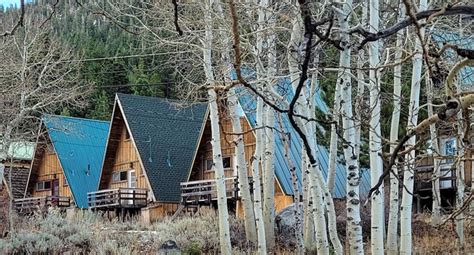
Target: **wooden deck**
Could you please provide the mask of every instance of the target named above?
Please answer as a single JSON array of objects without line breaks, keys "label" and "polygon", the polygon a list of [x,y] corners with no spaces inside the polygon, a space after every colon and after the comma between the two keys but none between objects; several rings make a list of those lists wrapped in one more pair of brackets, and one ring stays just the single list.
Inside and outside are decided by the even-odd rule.
[{"label": "wooden deck", "polygon": [[71,201],[70,197],[64,196],[44,196],[42,197],[34,197],[18,199],[14,199],[14,207],[17,212],[22,213],[29,213],[40,210],[47,210],[47,208],[52,207],[66,208],[71,206]]},{"label": "wooden deck", "polygon": [[112,209],[118,209],[123,208],[136,209],[143,208],[147,206],[148,190],[139,188],[119,188],[115,189],[100,190],[95,192],[89,192],[87,196],[88,196],[88,202],[89,208],[94,209],[103,209],[107,210]]},{"label": "wooden deck", "polygon": [[[426,165],[421,165],[416,168],[415,183],[415,192],[427,191],[431,191],[432,189],[434,166],[428,164]],[[449,162],[444,162],[442,161],[440,165],[440,177],[439,175],[440,188],[441,190],[446,189],[456,189],[456,168],[451,169],[453,163]]]},{"label": "wooden deck", "polygon": [[[215,179],[210,179],[208,180],[204,180],[185,182],[181,182],[181,192],[182,204],[186,205],[193,204],[211,204],[213,200],[217,200],[217,187]],[[238,183],[237,177],[230,177],[225,179],[226,191],[226,195],[227,199],[238,199],[239,194]]]}]

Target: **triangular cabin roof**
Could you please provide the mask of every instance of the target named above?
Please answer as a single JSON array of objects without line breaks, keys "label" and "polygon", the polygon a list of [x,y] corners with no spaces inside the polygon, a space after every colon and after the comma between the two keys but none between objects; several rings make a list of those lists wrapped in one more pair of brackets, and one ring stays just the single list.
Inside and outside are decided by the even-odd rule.
[{"label": "triangular cabin roof", "polygon": [[[296,167],[296,173],[298,177],[300,191],[302,186],[301,168],[302,152],[302,142],[297,133],[292,126],[287,115],[283,114],[275,113],[275,127],[278,129],[290,134],[290,142],[288,146],[288,155],[293,166]],[[286,195],[293,195],[293,187],[289,163],[285,156],[286,152],[286,142],[283,141],[284,138],[280,132],[274,132],[275,148],[274,158],[275,162],[275,174],[282,189]],[[256,96],[245,88],[239,87],[239,102],[252,128],[255,128],[256,122]],[[341,163],[337,161],[336,170],[335,182],[333,194],[333,198],[342,198],[346,196],[346,171],[345,166]],[[319,153],[317,156],[323,176],[327,178],[329,155],[328,149],[322,145],[318,145]],[[278,91],[289,103],[292,99],[294,94],[290,84],[289,79],[280,79],[278,85]],[[364,168],[361,172],[360,195],[364,196],[370,188],[370,174],[368,170]],[[321,97],[320,90],[317,90],[314,98],[316,106],[323,112],[327,112],[328,108],[324,101]],[[321,128],[316,131],[322,132]]]},{"label": "triangular cabin roof", "polygon": [[[44,115],[42,119],[41,128],[46,131],[46,138],[50,140],[70,188],[76,205],[81,208],[88,208],[87,193],[92,192],[97,190],[97,186],[100,176],[100,171],[102,163],[109,126],[109,122],[88,119],[51,115]],[[36,147],[30,175],[37,171],[39,154],[43,153]]]},{"label": "triangular cabin roof", "polygon": [[139,155],[140,161],[155,201],[162,202],[179,202],[181,198],[180,183],[186,181],[191,170],[207,117],[207,103],[195,103],[188,107],[179,107],[178,103],[168,99],[124,94],[117,94],[115,103],[101,178],[101,188],[105,188],[107,173],[103,170],[112,168],[117,140],[112,137],[118,131],[122,121],[124,121],[133,143]]}]

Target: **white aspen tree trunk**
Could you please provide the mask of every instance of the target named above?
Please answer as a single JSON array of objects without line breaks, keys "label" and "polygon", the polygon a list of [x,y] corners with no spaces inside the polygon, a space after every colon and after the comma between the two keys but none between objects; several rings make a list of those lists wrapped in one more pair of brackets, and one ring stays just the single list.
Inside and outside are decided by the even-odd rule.
[{"label": "white aspen tree trunk", "polygon": [[244,215],[244,222],[247,240],[253,244],[258,244],[257,234],[253,204],[251,196],[247,167],[247,163],[245,157],[245,151],[241,124],[240,119],[237,113],[238,111],[237,106],[238,102],[235,90],[233,87],[228,98],[228,103],[230,112],[230,116],[234,133],[238,134],[234,141],[235,145],[236,166],[238,177],[238,184],[241,197],[240,199],[242,204]]},{"label": "white aspen tree trunk", "polygon": [[[352,88],[350,70],[343,68],[341,76],[337,85],[341,87],[342,108],[343,136],[347,143],[344,147],[344,155],[346,164],[347,180],[346,188],[347,194],[346,202],[347,218],[347,224],[349,248],[350,254],[364,254],[360,213],[360,197],[359,193],[360,175],[359,166],[356,153],[353,149],[356,143],[355,139],[356,129],[354,125],[352,107]],[[347,0],[343,6],[343,14],[341,14],[341,30],[345,31],[349,28],[350,13],[352,10],[352,0]],[[340,67],[346,67],[350,66],[351,56],[350,48],[346,46],[340,54]],[[348,45],[350,39],[348,33],[343,33],[340,39]]]},{"label": "white aspen tree trunk", "polygon": [[[325,216],[324,215],[324,203],[322,198],[321,189],[317,186],[316,176],[310,172],[312,168],[306,155],[303,155],[303,162],[308,162],[308,164],[305,168],[307,177],[308,186],[308,190],[312,199],[312,201],[309,212],[311,213],[311,216],[314,220],[314,225],[316,228],[316,249],[318,254],[329,254],[329,243],[327,237],[326,229],[327,229]],[[307,151],[303,148],[303,152]]]},{"label": "white aspen tree trunk", "polygon": [[[390,175],[390,184],[389,217],[387,235],[387,251],[390,255],[394,255],[398,254],[398,230],[399,208],[399,184],[398,167],[393,165]],[[398,140],[401,104],[401,76],[402,66],[397,64],[394,68],[393,97],[393,108],[391,121],[390,138],[390,153],[393,153]],[[394,62],[396,63],[401,61],[403,52],[402,46],[403,42],[403,30],[400,30],[396,36],[396,45]],[[404,5],[400,0],[399,9],[398,22],[405,18]]]},{"label": "white aspen tree trunk", "polygon": [[[439,157],[435,157],[437,153],[440,153],[437,133],[436,124],[432,124],[430,127],[430,134],[431,148],[433,155],[433,172],[432,179],[433,177],[432,186],[432,207],[431,224],[435,226],[439,225],[441,221],[441,204],[440,183],[439,179],[441,175],[440,168],[440,161]],[[430,79],[427,74],[426,80],[427,94],[427,100],[428,116],[433,116],[434,112],[432,103],[433,101],[433,87]]]},{"label": "white aspen tree trunk", "polygon": [[[400,254],[405,255],[412,254],[412,210],[413,196],[415,157],[415,150],[411,150],[407,155],[405,160],[406,164],[403,175],[403,180],[402,199],[400,211],[400,227],[401,231],[400,240]],[[422,67],[423,62],[422,55],[422,46],[418,36],[415,36],[415,49],[417,52],[413,58],[413,62],[410,99],[409,106],[409,113],[407,129],[408,131],[417,125],[418,117],[421,81]],[[416,136],[412,136],[406,143],[406,148],[409,148],[415,145],[416,141]],[[427,9],[427,0],[421,0],[420,3],[419,12]],[[420,31],[424,37],[423,27]]]},{"label": "white aspen tree trunk", "polygon": [[[362,114],[361,116],[362,110],[362,101],[365,101],[364,95],[366,83],[365,78],[365,70],[363,70],[365,60],[366,61],[364,48],[362,48],[358,51],[357,58],[357,93],[355,105],[355,113],[356,117],[354,121],[354,124],[356,128],[355,135],[355,140],[356,142],[355,147],[355,151],[358,161],[360,156],[361,130],[362,129],[361,124]],[[362,2],[361,5],[362,11],[361,24],[366,25],[367,21],[368,12],[368,8],[365,2]],[[363,42],[363,38],[359,38],[359,42]]]},{"label": "white aspen tree trunk", "polygon": [[[380,61],[379,50],[379,41],[369,42],[369,65],[371,69],[369,70],[370,102],[371,116],[370,120],[369,137],[370,164],[371,172],[371,187],[375,186],[383,172],[383,162],[381,156],[382,152],[381,129],[380,114],[381,116],[380,81],[381,74],[378,70],[372,69],[377,67]],[[377,191],[374,192],[371,198],[371,254],[384,254],[384,227],[385,223],[384,218],[384,185],[382,184]],[[380,19],[379,14],[379,0],[370,0],[369,5],[369,23],[370,31],[374,33],[378,32]]]},{"label": "white aspen tree trunk", "polygon": [[340,117],[338,112],[341,105],[340,86],[336,85],[335,96],[334,94],[333,114],[332,121],[335,122],[331,124],[330,146],[329,147],[329,158],[327,176],[327,185],[330,192],[332,193],[334,186],[335,182],[336,164],[337,153],[338,141],[337,126],[339,125],[339,121]]},{"label": "white aspen tree trunk", "polygon": [[222,159],[222,155],[220,143],[220,139],[219,118],[218,114],[217,97],[216,93],[213,89],[209,89],[208,92],[210,108],[210,117],[212,137],[211,141],[213,157],[213,165],[215,176],[218,201],[219,223],[219,234],[221,253],[224,254],[232,254],[232,250],[230,238],[229,219],[227,205],[227,200],[225,182],[225,177]]},{"label": "white aspen tree trunk", "polygon": [[[225,178],[222,158],[222,154],[220,140],[219,117],[217,101],[217,94],[213,88],[209,88],[208,90],[210,114],[210,118],[212,138],[211,140],[213,159],[213,167],[216,183],[219,218],[219,228],[220,252],[227,255],[232,253],[232,250],[230,238],[229,221],[225,183]],[[206,4],[205,11],[205,19],[206,23],[205,30],[205,37],[203,41],[203,51],[204,69],[208,85],[212,85],[214,82],[214,76],[212,68],[212,43],[213,37],[212,26],[211,7],[213,0],[211,0]]]},{"label": "white aspen tree trunk", "polygon": [[263,110],[263,100],[260,98],[257,99],[256,122],[256,146],[254,154],[252,161],[253,181],[254,208],[255,215],[255,219],[257,231],[258,243],[258,253],[261,255],[267,254],[267,250],[264,223],[263,214],[261,182],[260,167],[262,155],[263,147],[264,146],[262,138]]},{"label": "white aspen tree trunk", "polygon": [[[257,228],[259,254],[265,254],[267,250],[271,250],[273,246],[267,244],[275,244],[274,235],[269,235],[268,231],[267,220],[264,216],[264,201],[262,198],[262,194],[261,185],[264,185],[264,171],[266,163],[264,158],[265,142],[265,130],[263,129],[265,125],[265,118],[264,103],[262,99],[258,97],[257,101],[256,118],[256,149],[254,157],[254,167],[253,171],[254,175],[254,205]],[[255,52],[257,79],[260,80],[266,76],[265,70],[263,65],[264,53],[264,46],[265,36],[262,31],[266,28],[267,19],[266,14],[269,4],[269,0],[261,0],[257,2],[258,6],[256,42]],[[265,90],[266,84],[260,83],[258,89],[261,91]],[[257,181],[257,180],[255,180],[261,176],[263,177]]]},{"label": "white aspen tree trunk", "polygon": [[[274,132],[273,128],[275,125],[274,109],[270,106],[266,104],[264,108],[265,120],[264,122],[267,127],[265,129],[265,144],[264,161],[265,161],[263,174],[264,178],[263,184],[264,204],[264,212],[263,210],[265,229],[265,234],[267,238],[267,248],[272,251],[275,247],[275,203],[274,198],[275,194],[274,153]],[[270,32],[267,36],[267,47],[268,51],[267,56],[268,61],[266,78],[267,76],[268,83],[265,90],[271,90],[275,84],[276,66],[276,38],[275,33]],[[272,18],[268,18],[268,28],[272,28],[274,25],[274,19],[272,14]]]},{"label": "white aspen tree trunk", "polygon": [[[274,172],[274,133],[273,129],[269,128],[265,128],[265,150],[264,154],[265,160],[263,177],[263,193],[264,195],[263,212],[265,228],[265,235],[267,238],[267,248],[271,250],[275,247],[274,231],[275,227],[275,210],[274,195],[275,191],[274,189],[275,185]],[[274,123],[274,114],[273,110],[270,106],[266,106],[265,113],[265,123],[269,126],[273,126],[272,123]]]},{"label": "white aspen tree trunk", "polygon": [[[240,201],[242,205],[244,214],[244,221],[246,237],[249,242],[255,245],[258,241],[255,223],[255,218],[249,183],[247,163],[245,157],[244,137],[240,120],[240,116],[238,114],[238,100],[235,89],[231,87],[227,102],[233,133],[238,134],[234,136],[235,154],[235,167],[237,171],[238,179],[238,185],[241,197]],[[225,30],[221,29],[220,35],[225,46],[222,53],[222,62],[230,68],[224,72],[228,73],[228,77],[230,80],[230,71],[232,70],[232,66],[230,58],[231,45],[230,44],[230,34],[224,32]],[[220,19],[224,21],[225,17],[220,0],[215,0],[215,5]]]},{"label": "white aspen tree trunk", "polygon": [[304,210],[303,208],[304,216],[304,230],[303,234],[304,238],[304,246],[306,251],[314,250],[315,238],[315,230],[314,219],[312,213],[312,206],[313,200],[312,193],[309,187],[309,173],[307,168],[308,164],[307,156],[304,153],[302,156],[302,162],[301,169],[303,177],[303,198]]},{"label": "white aspen tree trunk", "polygon": [[[471,128],[469,127],[465,127],[463,117],[469,119],[469,116],[463,116],[463,112],[462,110],[458,112],[457,117],[458,126],[457,127],[458,131],[457,148],[457,155],[460,160],[456,168],[456,197],[455,206],[457,210],[461,210],[464,202],[465,178],[465,170],[464,172],[465,165],[465,161],[463,160],[466,156],[465,151],[464,136],[464,132],[465,128]],[[464,212],[462,212],[455,218],[458,246],[462,252],[465,247],[464,228]],[[459,17],[459,30],[460,38],[463,38],[463,34],[462,23],[461,17]],[[457,87],[457,94],[462,92],[458,82]],[[458,76],[458,81],[461,80],[462,78]]]},{"label": "white aspen tree trunk", "polygon": [[[464,177],[464,166],[465,166],[463,158],[465,157],[465,149],[463,141],[464,133],[464,123],[462,111],[457,113],[457,121],[458,125],[457,129],[458,135],[456,143],[457,149],[456,153],[459,160],[460,159],[456,167],[456,194],[455,209],[460,210],[464,202],[464,192],[465,188]],[[455,223],[457,238],[458,246],[462,252],[464,250],[465,243],[464,232],[464,214],[462,211],[455,219]],[[458,93],[461,92],[458,85]]]},{"label": "white aspen tree trunk", "polygon": [[[329,232],[332,244],[337,255],[338,254],[342,253],[342,245],[337,235],[336,220],[334,205],[331,193],[328,188],[320,169],[319,162],[316,161],[314,164],[309,164],[308,168],[309,170],[310,189],[317,186],[324,199],[320,205],[327,208]],[[301,118],[296,118],[297,125],[301,128],[308,140],[312,149],[312,155],[314,155],[316,160],[319,153],[317,146],[316,134],[311,124],[304,123]],[[321,239],[323,243],[318,247],[318,253],[322,253],[324,254],[326,246],[324,242],[327,242],[327,231],[325,226],[321,222],[324,218],[318,218],[314,218],[317,235],[317,242]],[[307,112],[310,107],[310,102],[314,99],[310,98],[306,98],[303,91],[299,97],[295,109],[297,113],[307,116],[314,116],[314,111],[311,115]],[[293,90],[295,90],[297,85],[299,82],[299,76],[297,75],[298,67],[292,64],[294,62],[289,62],[290,77],[291,79]],[[313,207],[318,206],[319,202],[313,192]],[[318,228],[321,228],[324,227],[324,231],[319,231]],[[312,183],[312,180],[316,180],[316,183]],[[322,235],[318,238],[318,235]],[[307,95],[311,93],[306,93]]]}]

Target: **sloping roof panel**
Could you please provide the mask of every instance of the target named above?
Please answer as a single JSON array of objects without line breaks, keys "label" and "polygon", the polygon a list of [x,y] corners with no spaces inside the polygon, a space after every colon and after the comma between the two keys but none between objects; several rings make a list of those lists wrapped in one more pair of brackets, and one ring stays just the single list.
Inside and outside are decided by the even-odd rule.
[{"label": "sloping roof panel", "polygon": [[[274,127],[290,134],[289,151],[289,157],[293,166],[296,167],[296,173],[298,177],[300,191],[301,189],[301,162],[302,144],[298,135],[292,126],[287,115],[283,114],[275,113],[276,122]],[[275,174],[282,188],[284,193],[289,195],[293,194],[293,189],[289,163],[285,155],[285,143],[280,132],[275,132]],[[240,88],[239,101],[252,127],[255,127],[256,121],[256,97],[244,88]],[[346,170],[343,164],[337,163],[336,169],[335,184],[333,195],[334,198],[343,198],[346,194]],[[323,145],[318,145],[319,153],[317,156],[320,164],[320,168],[324,177],[327,178],[327,174],[329,158],[329,151]],[[279,83],[279,92],[287,98],[288,102],[294,96],[288,79],[282,79]],[[362,197],[370,188],[370,175],[368,170],[362,170],[361,175],[360,193]],[[318,108],[324,112],[328,112],[328,108],[321,96],[318,90],[315,96],[315,102]]]},{"label": "sloping roof panel", "polygon": [[44,115],[43,121],[62,167],[77,206],[81,208],[88,208],[87,197],[87,193],[97,190],[105,147],[109,126],[109,122],[78,118],[50,115]]},{"label": "sloping roof panel", "polygon": [[166,99],[123,94],[116,94],[132,137],[136,145],[147,175],[150,184],[156,199],[161,202],[180,202],[180,182],[185,182],[193,163],[195,153],[198,147],[199,140],[207,117],[207,104],[198,103],[186,108],[178,107],[176,103]]}]

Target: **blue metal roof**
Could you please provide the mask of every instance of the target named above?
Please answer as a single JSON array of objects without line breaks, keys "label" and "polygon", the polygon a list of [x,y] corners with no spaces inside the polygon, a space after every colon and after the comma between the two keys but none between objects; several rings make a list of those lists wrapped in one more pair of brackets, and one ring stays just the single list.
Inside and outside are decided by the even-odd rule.
[{"label": "blue metal roof", "polygon": [[[445,44],[451,44],[456,45],[461,48],[467,49],[474,50],[474,34],[468,33],[461,35],[456,32],[449,32],[442,30],[437,29],[432,31],[431,30],[433,40],[438,43],[441,48]],[[460,84],[463,89],[472,89],[472,86],[474,86],[474,67],[470,66],[466,66],[459,72],[459,76]],[[460,59],[456,54],[449,50],[445,52],[445,57],[447,57],[449,62],[456,62]]]},{"label": "blue metal roof", "polygon": [[97,190],[103,158],[109,127],[109,122],[61,116],[49,115],[44,115],[43,121],[61,165],[75,201],[76,205],[81,208],[88,208],[87,197],[87,193]]},{"label": "blue metal roof", "polygon": [[[298,177],[300,190],[302,185],[301,180],[301,167],[302,145],[301,140],[289,121],[288,115],[284,114],[275,113],[276,120],[275,125],[276,128],[290,134],[289,152],[288,156],[292,162],[291,163],[296,169],[296,173]],[[293,189],[289,163],[285,156],[285,143],[280,132],[275,132],[275,174],[284,193],[288,195],[293,195]],[[239,88],[239,100],[242,108],[250,124],[255,128],[256,122],[256,97],[249,91],[243,88]],[[343,164],[337,163],[336,169],[335,184],[333,194],[333,198],[342,198],[346,196],[346,170]],[[328,165],[329,159],[329,152],[326,147],[318,144],[319,153],[317,156],[320,164],[320,168],[324,177],[327,178]],[[294,94],[290,85],[289,79],[281,79],[278,85],[278,92],[285,97],[289,103]],[[370,186],[370,174],[368,170],[362,170],[361,175],[360,192],[361,196],[368,193]],[[315,95],[315,102],[318,108],[323,112],[327,112],[328,108],[321,96],[319,89]]]}]

